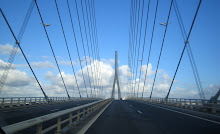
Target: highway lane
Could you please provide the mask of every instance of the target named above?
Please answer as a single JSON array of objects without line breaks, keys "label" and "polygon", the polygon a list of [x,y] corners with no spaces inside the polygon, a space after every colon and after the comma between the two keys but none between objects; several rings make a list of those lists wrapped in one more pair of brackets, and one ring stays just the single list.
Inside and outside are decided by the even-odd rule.
[{"label": "highway lane", "polygon": [[187,115],[188,114],[183,114],[165,109],[148,104],[145,104],[133,101],[114,101],[103,113],[96,121],[87,131],[86,134],[144,134],[148,133],[151,134],[198,134],[196,133],[203,134],[218,134],[220,131],[220,122],[217,121],[211,122],[208,120],[206,120]]},{"label": "highway lane", "polygon": [[84,100],[80,101],[75,101],[65,102],[57,103],[42,105],[37,105],[24,108],[20,109],[16,109],[7,111],[0,111],[0,125],[1,127],[12,124],[26,120],[37,117],[48,114],[63,110],[74,107],[85,104],[93,102],[95,100]]}]

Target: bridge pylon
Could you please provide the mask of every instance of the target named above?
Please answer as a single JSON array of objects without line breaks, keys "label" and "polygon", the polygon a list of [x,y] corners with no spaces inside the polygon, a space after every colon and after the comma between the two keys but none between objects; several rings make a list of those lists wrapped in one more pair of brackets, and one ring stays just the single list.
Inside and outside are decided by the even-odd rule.
[{"label": "bridge pylon", "polygon": [[117,51],[115,51],[115,74],[114,78],[113,87],[111,98],[116,98],[114,97],[115,95],[115,87],[117,81],[118,93],[118,98],[120,101],[121,97],[121,93],[119,84],[118,73],[118,68],[117,55]]}]

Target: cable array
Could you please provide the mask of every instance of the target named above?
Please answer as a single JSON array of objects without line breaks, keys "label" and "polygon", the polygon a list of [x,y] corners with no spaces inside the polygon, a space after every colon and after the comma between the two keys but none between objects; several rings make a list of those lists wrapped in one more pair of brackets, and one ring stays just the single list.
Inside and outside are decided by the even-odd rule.
[{"label": "cable array", "polygon": [[88,5],[89,6],[86,0],[85,0],[86,14],[88,26],[89,36],[90,41],[91,53],[93,65],[91,63],[91,68],[93,68],[92,74],[95,78],[93,82],[94,82],[94,89],[93,91],[96,97],[97,92],[96,94],[97,79],[97,75],[96,70],[97,72],[96,67],[94,53],[93,42],[94,44],[93,40],[94,40],[92,32],[91,23],[91,14],[90,16],[89,11],[88,7],[89,9]]},{"label": "cable array", "polygon": [[133,0],[133,2],[131,2],[131,18],[130,22],[131,20],[130,25],[129,44],[130,44],[129,49],[129,58],[128,56],[129,62],[129,66],[131,73],[130,79],[130,83],[131,95],[135,95],[135,92],[133,86],[134,85],[133,80],[133,71],[134,59],[133,61],[134,57],[133,59],[134,55],[134,38],[136,26],[136,17],[137,5],[137,1]]},{"label": "cable array", "polygon": [[[81,3],[83,18],[84,26],[86,38],[86,42],[88,50],[89,58],[90,66],[92,62],[90,56],[90,52],[88,38],[87,34],[88,36],[86,25],[84,13],[84,10],[82,0]],[[92,67],[93,66],[90,67],[92,75],[92,79],[94,80],[93,72]],[[91,90],[91,97],[93,95],[92,91],[92,87]],[[93,85],[94,90],[95,90],[95,86]],[[87,70],[89,73],[88,69],[88,65],[87,68]],[[91,87],[91,83],[90,81],[90,85]]]},{"label": "cable array", "polygon": [[[192,67],[193,73],[196,83],[199,93],[200,97],[200,99],[205,100],[205,97],[201,83],[199,75],[196,64],[194,58],[191,48],[191,46],[189,42],[188,43],[186,47],[187,48],[187,52],[191,66]],[[179,25],[183,38],[184,42],[185,43],[187,36],[186,32],[182,19],[178,6],[176,0],[174,2],[174,7],[176,15]]]},{"label": "cable array", "polygon": [[58,15],[60,23],[62,30],[63,35],[65,42],[68,53],[69,58],[73,72],[76,83],[80,98],[81,98],[81,94],[79,88],[77,80],[75,73],[75,72],[72,61],[69,49],[67,42],[66,36],[64,30],[62,22],[59,11],[57,3],[57,1],[55,0],[55,3]]},{"label": "cable array", "polygon": [[131,79],[130,78],[130,72],[129,74],[130,70],[130,59],[131,59],[130,55],[131,41],[131,30],[132,16],[133,2],[133,0],[131,0],[130,9],[130,21],[129,36],[129,40],[128,55],[128,66],[127,73],[127,77],[128,81],[127,79],[127,85],[129,89],[129,90],[132,94],[130,83]]},{"label": "cable array", "polygon": [[[75,0],[75,4],[77,13],[78,22],[80,31],[81,39],[83,47],[83,51],[85,56],[85,61],[86,63],[88,76],[91,90],[92,90],[90,78],[89,74],[87,61],[86,58],[85,48],[83,36],[82,31],[81,24],[79,16],[78,7],[76,0]],[[87,88],[86,91],[87,92]],[[83,70],[82,71],[83,73]],[[87,94],[87,95],[88,95],[89,94]]]},{"label": "cable array", "polygon": [[[144,0],[143,0],[142,5],[141,19],[140,22],[142,24],[140,24],[139,39],[138,47],[137,60],[136,66],[133,67],[136,68],[135,74],[134,77],[135,80],[134,89],[136,89],[136,84],[137,80],[136,79],[137,75],[138,63],[139,59],[138,61],[139,57],[140,43],[141,45],[140,41],[141,43],[142,28],[143,13],[144,11]],[[138,89],[137,91],[137,98],[138,96]],[[137,41],[136,39],[136,43],[137,45]],[[139,3],[140,5],[140,2]]]},{"label": "cable array", "polygon": [[[156,73],[155,74],[153,83],[151,92],[150,97],[151,99],[154,87],[157,74],[160,61],[163,49],[165,39],[168,25],[167,26],[166,24],[165,29],[163,39],[161,47],[158,61],[156,69]],[[173,1],[174,0],[172,0],[170,6],[168,15],[166,23],[167,24],[169,23],[169,20],[171,12]]]},{"label": "cable array", "polygon": [[0,11],[3,16],[3,17],[9,28],[15,40],[17,45],[18,45],[19,48],[22,53],[22,54],[25,59],[25,60],[27,63],[31,71],[34,76],[34,77],[38,84],[46,100],[48,99],[46,98],[48,98],[41,85],[34,72],[25,54],[23,51],[22,46],[21,48],[20,44],[17,39],[12,29],[11,28],[11,27],[6,18],[2,10],[1,9],[0,7]]},{"label": "cable array", "polygon": [[6,81],[9,71],[14,60],[15,56],[17,52],[18,44],[17,46],[18,42],[20,43],[25,31],[27,25],[32,12],[35,4],[34,1],[35,0],[32,0],[27,12],[25,17],[24,19],[18,35],[17,37],[17,41],[19,41],[15,43],[13,47],[13,50],[12,50],[7,63],[2,76],[0,80],[0,94],[4,87],[4,85]]},{"label": "cable array", "polygon": [[[92,15],[94,28],[95,42],[96,46],[95,47],[96,51],[97,55],[96,53],[97,57],[97,60],[100,61],[99,49],[98,42],[97,30],[96,21],[95,11],[94,4],[94,0],[93,0],[91,4],[91,10],[92,8],[91,12],[92,10],[91,14],[92,13],[91,17]],[[99,90],[98,91],[100,92],[100,87],[101,89],[100,82],[100,78],[101,80],[100,75],[101,70],[100,66],[100,62],[99,61],[97,66],[98,68],[97,72],[98,78],[97,77],[98,81],[98,88]],[[100,94],[99,92],[98,94]]]},{"label": "cable array", "polygon": [[39,15],[42,23],[41,23],[44,29],[45,35],[46,33],[47,39],[49,44],[54,58],[58,69],[60,75],[65,89],[68,97],[70,100],[70,97],[65,83],[63,77],[59,66],[54,52],[53,48],[51,43],[46,29],[44,24],[45,24],[42,17],[37,3],[36,0],[35,1],[35,2],[37,9]]},{"label": "cable array", "polygon": [[179,61],[174,74],[171,84],[169,88],[169,90],[167,94],[166,99],[168,98],[172,87],[174,81],[178,70],[180,64],[184,53],[185,51],[185,49],[189,41],[189,36],[190,38],[191,32],[193,27],[198,13],[202,0],[200,0],[198,6],[196,10],[196,12],[193,19],[189,32],[186,39],[185,44],[180,57]]},{"label": "cable array", "polygon": [[[91,22],[93,30],[94,44],[93,44],[96,55],[97,62],[98,61],[100,61],[99,48],[98,42],[97,29],[96,21],[95,10],[94,0],[92,0],[91,4],[89,1],[89,0],[88,1],[88,5],[90,5],[89,8],[90,6],[89,11],[91,17],[89,18],[93,20]],[[100,71],[101,72],[100,62],[98,62],[98,65],[96,62],[96,68],[97,78],[97,82],[98,90],[99,92],[101,87],[100,85],[101,75]]]},{"label": "cable array", "polygon": [[[145,30],[144,39],[142,51],[141,63],[139,75],[138,89],[137,94],[137,98],[138,96],[140,82],[141,73],[142,67],[143,59],[145,48],[146,43],[146,39],[148,24],[148,20],[150,5],[150,0],[148,2],[147,18],[145,23],[146,25],[145,26]],[[142,92],[142,96],[143,98],[143,94]]]},{"label": "cable array", "polygon": [[151,36],[151,39],[150,46],[148,54],[147,65],[144,79],[144,83],[142,93],[142,97],[143,97],[145,85],[146,83],[146,79],[148,72],[148,68],[151,54],[152,42],[153,42],[154,32],[157,15],[158,7],[159,0],[157,0],[156,8],[155,12],[154,21],[153,28]]},{"label": "cable array", "polygon": [[[141,78],[142,63],[144,58],[145,44],[147,27],[147,23],[150,5],[150,0],[148,3],[148,11],[147,9],[145,32],[143,44],[142,55],[140,60],[139,59],[140,40],[141,38],[142,20],[142,16],[141,14],[141,19],[140,30],[139,29],[139,20],[140,0],[138,5],[138,1],[131,0],[130,13],[130,20],[129,39],[128,60],[128,65],[130,69],[131,75],[132,76],[128,76],[129,91],[131,92],[131,96],[135,96],[138,97]],[[171,13],[172,6],[174,5],[174,7],[176,15],[181,31],[184,41],[185,45],[182,52],[176,69],[171,83],[167,94],[165,98],[168,98],[171,89],[180,64],[181,62],[182,57],[186,47],[187,51],[192,68],[196,83],[199,93],[201,99],[205,99],[198,71],[196,65],[189,42],[188,40],[194,23],[196,17],[201,3],[201,1],[200,1],[195,14],[188,36],[187,37],[186,33],[182,19],[176,1],[171,0],[171,3],[170,3],[168,15],[166,23],[162,23],[165,27],[161,46],[159,56],[157,62],[156,70],[154,76],[151,90],[150,95],[150,99],[152,96],[156,80],[160,62],[163,50],[165,38],[166,36],[168,26]],[[144,83],[142,93],[142,97],[144,96],[144,92],[148,70],[150,60],[152,45],[154,34],[157,15],[158,10],[158,6],[159,0],[157,0],[156,4],[156,8],[154,18],[153,27],[151,35],[150,46],[147,59],[147,66],[146,71],[144,75]],[[138,66],[138,62],[139,61],[141,62],[139,76],[137,80],[136,78]],[[137,48],[137,45],[138,35],[140,36],[139,37],[139,43]],[[136,92],[136,90],[136,82],[138,82],[138,87]],[[139,30],[141,34],[137,34]]]},{"label": "cable array", "polygon": [[[139,0],[138,7],[138,11],[137,15],[138,13],[137,22],[137,27],[136,34],[134,36],[134,41],[133,39],[134,43],[133,41],[134,45],[134,54],[133,65],[132,70],[133,68],[133,74],[135,73],[136,62],[135,58],[136,60],[136,56],[137,52],[136,54],[137,46],[137,41],[138,35],[139,31],[138,33],[139,29],[139,21],[140,7],[140,0]],[[135,96],[135,92],[136,94],[135,89],[135,84],[136,82],[135,75],[133,75],[133,76],[132,80],[133,78],[134,83],[132,87],[134,92],[134,96]]]},{"label": "cable array", "polygon": [[[101,86],[101,72],[102,72],[101,68],[99,48],[97,32],[97,28],[95,12],[95,5],[94,0],[85,0],[84,5],[82,0],[81,1],[81,9],[83,21],[81,23],[78,2],[74,0],[80,34],[84,56],[85,57],[86,69],[88,75],[88,79],[89,85],[87,85],[80,56],[79,47],[75,30],[73,23],[73,19],[70,8],[69,1],[67,0],[67,5],[72,29],[77,53],[79,59],[80,67],[86,93],[88,99],[89,95],[87,89],[90,86],[90,97],[96,97],[102,93],[103,93],[103,86]],[[132,74],[128,76],[127,84],[131,94],[129,95],[138,97],[141,79],[143,62],[146,45],[146,41],[148,25],[148,20],[151,0],[148,1],[147,12],[145,26],[144,28],[143,24],[145,1],[143,0],[131,0],[130,9],[130,20],[129,37],[128,60],[128,66],[130,70],[126,71]],[[188,34],[186,32],[179,9],[176,0],[171,0],[168,14],[167,18],[166,23],[164,23],[165,28],[161,45],[155,73],[150,94],[150,98],[152,97],[162,54],[168,26],[173,5],[184,42],[184,46],[178,63],[171,83],[167,94],[165,98],[168,98],[179,67],[184,53],[186,48],[188,54],[193,73],[199,93],[201,99],[205,100],[205,97],[199,75],[193,55],[191,48],[188,41],[196,19],[202,0],[200,0],[198,5]],[[36,76],[33,70],[20,45],[21,40],[32,12],[34,5],[36,5],[38,13],[52,53],[64,87],[67,95],[70,98],[67,87],[62,74],[52,45],[44,22],[38,5],[36,0],[32,0],[24,20],[17,38],[15,36],[8,22],[1,9],[0,10],[16,42],[12,52],[10,56],[4,72],[1,78],[0,89],[0,94],[1,92],[8,74],[8,72],[14,59],[16,53],[17,47],[19,47],[40,88],[45,97],[47,97]],[[55,4],[63,36],[66,46],[73,73],[80,98],[81,98],[80,86],[79,86],[76,75],[73,65],[69,47],[65,32],[63,26],[59,8],[56,0],[55,0]],[[158,9],[159,0],[157,0],[155,12],[154,17],[153,26],[149,48],[147,60],[147,65],[146,70],[144,76],[144,83],[142,91],[142,98],[144,95],[144,91],[148,72],[148,68],[150,60],[153,39]],[[139,75],[138,77],[138,72],[139,62],[137,61],[141,61]],[[89,58],[87,58],[86,53],[86,46],[87,50]],[[142,29],[144,29],[144,37],[142,34]],[[143,44],[140,42],[143,37]],[[138,88],[135,87],[138,81]],[[142,52],[140,53],[140,48],[142,48]],[[141,53],[141,59],[139,59]],[[90,65],[90,71],[89,68],[89,63]]]}]

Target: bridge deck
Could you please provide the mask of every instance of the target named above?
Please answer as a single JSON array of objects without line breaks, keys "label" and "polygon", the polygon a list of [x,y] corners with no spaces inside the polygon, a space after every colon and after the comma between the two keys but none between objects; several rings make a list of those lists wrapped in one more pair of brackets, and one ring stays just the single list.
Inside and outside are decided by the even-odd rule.
[{"label": "bridge deck", "polygon": [[109,134],[138,134],[138,133],[142,134],[150,133],[165,134],[167,133],[190,134],[201,133],[199,134],[215,133],[220,132],[220,124],[216,123],[201,119],[182,114],[157,107],[132,101],[113,101],[112,103],[103,113],[96,121],[87,131],[86,134],[104,134],[102,133]]},{"label": "bridge deck", "polygon": [[39,105],[24,107],[14,107],[11,109],[4,109],[0,110],[0,123],[1,127],[16,123],[30,119],[48,114],[63,110],[81,105],[89,103],[95,101],[93,100],[83,100],[81,101],[70,101],[59,103],[55,103],[49,104]]}]

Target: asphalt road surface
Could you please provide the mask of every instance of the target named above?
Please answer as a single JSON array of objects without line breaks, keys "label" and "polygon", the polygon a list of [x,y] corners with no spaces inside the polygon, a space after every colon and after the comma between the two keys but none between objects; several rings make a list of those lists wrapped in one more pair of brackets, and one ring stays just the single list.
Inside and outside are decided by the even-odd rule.
[{"label": "asphalt road surface", "polygon": [[113,101],[110,105],[87,131],[86,134],[220,134],[220,122],[198,117],[192,116],[189,114],[172,110],[166,108],[162,108],[156,105],[146,104],[141,103],[133,101]]},{"label": "asphalt road surface", "polygon": [[67,102],[57,103],[42,105],[37,105],[23,108],[19,109],[15,109],[3,111],[0,111],[0,125],[1,127],[5,126],[19,122],[30,119],[41,116],[52,113],[63,110],[70,108],[72,108],[81,105],[93,102],[95,100],[84,100],[80,101],[73,101]]}]

